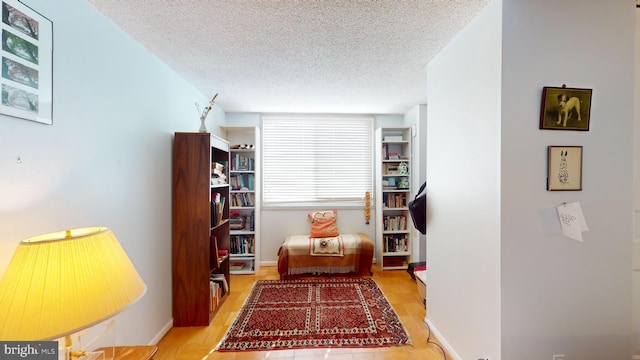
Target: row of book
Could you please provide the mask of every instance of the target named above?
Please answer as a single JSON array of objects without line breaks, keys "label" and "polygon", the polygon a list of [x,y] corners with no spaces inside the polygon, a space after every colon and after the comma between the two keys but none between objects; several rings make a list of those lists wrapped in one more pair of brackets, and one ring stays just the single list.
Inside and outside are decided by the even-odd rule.
[{"label": "row of book", "polygon": [[406,193],[388,193],[384,196],[383,200],[384,206],[386,208],[403,208],[407,206],[407,200]]},{"label": "row of book", "polygon": [[228,283],[224,274],[220,273],[212,273],[210,276],[210,294],[211,298],[210,305],[210,311],[212,312],[220,305],[221,301],[225,294],[229,292]]},{"label": "row of book", "polygon": [[221,193],[217,192],[212,192],[211,197],[212,197],[210,205],[211,207],[211,227],[216,227],[221,223],[223,218],[224,210],[226,199]]},{"label": "row of book", "polygon": [[230,230],[237,230],[235,231],[245,230],[254,231],[255,225],[255,214],[253,210],[248,214],[237,211],[230,211]]},{"label": "row of book", "polygon": [[383,222],[384,230],[389,231],[406,230],[407,228],[406,216],[402,215],[395,215],[393,216],[383,216]]},{"label": "row of book", "polygon": [[231,196],[231,206],[236,207],[251,207],[255,206],[255,197],[254,193],[248,193],[242,192],[244,193],[232,193]]},{"label": "row of book", "polygon": [[231,171],[253,171],[255,168],[255,163],[253,158],[240,154],[234,154],[231,158]]},{"label": "row of book", "polygon": [[385,235],[383,238],[383,242],[384,252],[404,252],[408,251],[408,240],[406,235],[402,234],[403,235]]},{"label": "row of book", "polygon": [[255,254],[255,241],[254,237],[250,235],[246,236],[246,235],[231,236],[230,243],[230,250],[231,254]]},{"label": "row of book", "polygon": [[230,180],[231,190],[242,190],[240,189],[254,190],[254,181],[255,177],[254,174],[230,174]]}]

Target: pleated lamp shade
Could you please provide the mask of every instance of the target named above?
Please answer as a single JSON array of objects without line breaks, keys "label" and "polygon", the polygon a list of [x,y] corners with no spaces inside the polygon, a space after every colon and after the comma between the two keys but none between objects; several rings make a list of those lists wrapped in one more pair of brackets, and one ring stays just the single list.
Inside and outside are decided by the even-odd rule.
[{"label": "pleated lamp shade", "polygon": [[38,236],[21,241],[0,283],[0,340],[24,341],[31,340],[51,340],[60,338],[99,323],[117,314],[141,297],[146,291],[146,286],[111,230],[104,227],[93,227],[56,232]]}]

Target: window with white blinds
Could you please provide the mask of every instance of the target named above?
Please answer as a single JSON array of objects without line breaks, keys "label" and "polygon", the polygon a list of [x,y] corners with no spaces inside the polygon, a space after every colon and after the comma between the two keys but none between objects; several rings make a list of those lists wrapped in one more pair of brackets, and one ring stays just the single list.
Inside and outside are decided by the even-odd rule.
[{"label": "window with white blinds", "polygon": [[373,118],[359,117],[263,117],[263,204],[268,205],[300,203],[337,202],[359,201],[365,198],[365,191],[371,191],[373,178],[372,169],[372,144]]}]

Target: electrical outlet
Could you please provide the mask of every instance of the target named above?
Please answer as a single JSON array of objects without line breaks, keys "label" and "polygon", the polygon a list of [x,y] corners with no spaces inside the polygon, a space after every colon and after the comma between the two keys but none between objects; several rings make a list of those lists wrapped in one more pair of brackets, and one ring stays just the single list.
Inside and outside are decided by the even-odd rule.
[{"label": "electrical outlet", "polygon": [[552,360],[566,360],[565,355],[563,354],[561,355],[553,355],[553,356]]}]

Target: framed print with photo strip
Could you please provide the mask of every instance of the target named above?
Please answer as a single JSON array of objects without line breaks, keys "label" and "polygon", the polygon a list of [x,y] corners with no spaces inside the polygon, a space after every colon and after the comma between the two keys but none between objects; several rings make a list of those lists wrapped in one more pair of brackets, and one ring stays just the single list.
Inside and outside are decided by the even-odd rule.
[{"label": "framed print with photo strip", "polygon": [[1,51],[2,65],[2,75],[0,79],[1,96],[0,107],[0,113],[9,116],[52,125],[52,90],[53,28],[52,22],[24,4],[16,0],[2,0],[2,47]]}]

